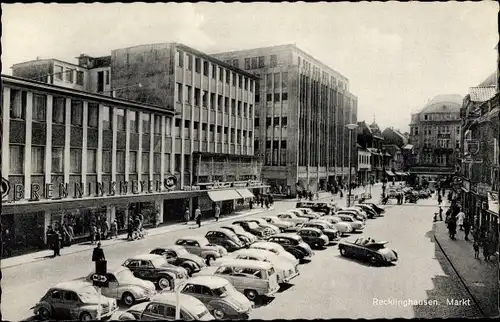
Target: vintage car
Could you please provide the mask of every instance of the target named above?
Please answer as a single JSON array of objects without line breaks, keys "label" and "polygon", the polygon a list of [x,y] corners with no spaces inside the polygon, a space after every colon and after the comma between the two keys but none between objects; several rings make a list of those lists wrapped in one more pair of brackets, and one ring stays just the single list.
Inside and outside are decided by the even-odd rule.
[{"label": "vintage car", "polygon": [[233,225],[237,225],[241,226],[244,230],[256,236],[260,239],[264,238],[273,234],[274,232],[272,229],[264,227],[256,223],[256,222],[244,220],[239,220],[232,223]]},{"label": "vintage car", "polygon": [[326,215],[323,213],[314,211],[310,208],[296,208],[293,210],[298,210],[303,212],[304,214],[309,215],[314,214],[312,215],[318,216],[320,217]]},{"label": "vintage car", "polygon": [[215,244],[223,247],[230,252],[235,251],[244,247],[244,244],[237,236],[233,231],[221,228],[219,229],[210,230],[206,233],[205,237],[211,244]]},{"label": "vintage car", "polygon": [[322,233],[319,229],[315,228],[308,227],[304,227],[297,231],[297,235],[301,237],[303,241],[311,247],[314,248],[320,248],[327,245],[329,242],[328,237]]},{"label": "vintage car", "polygon": [[363,222],[365,222],[365,217],[362,215],[361,215],[359,211],[355,209],[343,209],[336,212],[336,215],[342,215],[342,214],[351,216],[357,220]]},{"label": "vintage car", "polygon": [[309,208],[316,212],[322,213],[322,214],[326,215],[330,215],[335,209],[331,204],[327,202],[309,201],[300,201],[296,203],[296,208]]},{"label": "vintage car", "polygon": [[335,227],[334,225],[329,223],[326,221],[319,219],[317,220],[312,220],[308,222],[303,225],[304,228],[315,228],[319,229],[322,233],[328,237],[328,243],[337,241],[339,238],[339,232]]},{"label": "vintage car", "polygon": [[358,216],[364,220],[368,219],[368,216],[366,212],[360,207],[355,206],[351,206],[344,209],[346,211],[355,211]]},{"label": "vintage car", "polygon": [[267,262],[272,263],[278,275],[278,283],[288,283],[290,280],[299,275],[298,267],[298,263],[295,264],[286,259],[283,258],[270,251],[263,250],[259,249],[243,249],[233,253],[226,257],[219,259],[214,262],[214,266],[219,266],[224,263],[228,259],[234,259],[253,260]]},{"label": "vintage car", "polygon": [[341,220],[340,218],[332,216],[328,215],[330,216],[324,216],[317,220],[325,221],[333,225],[339,232],[341,236],[343,236],[347,233],[351,233],[353,230],[352,226],[348,223]]},{"label": "vintage car", "polygon": [[296,234],[290,233],[282,233],[277,235],[269,237],[267,241],[279,244],[287,251],[293,255],[300,261],[310,260],[314,254],[311,249],[309,245],[304,242],[301,237]]},{"label": "vintage car", "polygon": [[[128,321],[126,320],[149,321],[175,321],[176,309],[176,292],[164,292],[152,298],[150,302],[144,302],[133,306],[123,313],[118,313],[113,316],[111,320]],[[207,309],[205,305],[201,301],[190,295],[183,294],[179,294],[180,312],[180,320],[189,321],[197,320],[204,321],[214,320],[214,318]]]},{"label": "vintage car", "polygon": [[36,305],[32,307],[34,313],[39,319],[46,320],[96,320],[99,303],[101,308],[101,318],[108,318],[114,314],[118,309],[117,300],[102,295],[99,302],[99,296],[97,290],[92,284],[85,281],[70,281],[61,283],[49,289]]},{"label": "vintage car", "polygon": [[297,217],[306,219],[308,220],[313,219],[317,219],[321,217],[322,216],[315,212],[311,213],[306,213],[296,208],[296,209],[287,210],[288,213],[291,213],[296,215]]},{"label": "vintage car", "polygon": [[210,265],[210,262],[214,260],[227,254],[227,250],[223,247],[218,245],[212,244],[204,237],[200,236],[187,236],[189,237],[180,238],[176,240],[175,244],[182,246],[189,252],[193,254],[197,255],[205,259],[207,265]]},{"label": "vintage car", "polygon": [[274,233],[280,233],[281,231],[279,227],[270,223],[261,218],[253,218],[251,219],[247,219],[247,222],[254,222],[258,224],[258,225],[262,227],[271,229],[273,232]]},{"label": "vintage car", "polygon": [[149,254],[154,254],[163,256],[167,261],[169,263],[173,265],[183,267],[187,272],[189,276],[196,272],[200,271],[200,269],[206,266],[205,261],[202,257],[188,252],[183,246],[177,245],[172,245],[170,246],[158,247],[152,250]]},{"label": "vintage car", "polygon": [[297,216],[295,213],[285,212],[281,212],[283,213],[278,213],[276,217],[283,221],[292,223],[292,224],[296,225],[300,225],[309,220],[308,218],[305,218]]},{"label": "vintage car", "polygon": [[253,244],[248,248],[251,249],[255,249],[269,251],[291,262],[291,263],[295,265],[299,264],[299,260],[298,260],[290,253],[285,250],[280,244],[264,241],[260,241]]},{"label": "vintage car", "polygon": [[[113,298],[129,306],[135,305],[136,301],[149,300],[152,296],[156,295],[156,292],[154,283],[135,277],[133,273],[127,268],[122,266],[120,266],[113,268],[107,268],[107,278],[109,283],[108,287],[102,289],[102,295],[111,298]],[[96,272],[91,272],[85,279],[89,284],[93,282],[92,277]]]},{"label": "vintage car", "polygon": [[189,277],[187,272],[184,268],[175,266],[168,263],[168,261],[162,255],[148,254],[143,254],[141,255],[137,255],[129,258],[121,265],[128,268],[129,268],[136,277],[155,283],[160,290],[167,290],[174,289],[176,285],[182,282]]},{"label": "vintage car", "polygon": [[213,276],[218,276],[224,278],[230,282],[238,291],[243,293],[249,300],[254,301],[259,298],[272,297],[279,289],[278,278],[274,267],[271,263],[259,261],[233,259],[231,260],[227,260],[218,267],[208,267],[197,273],[197,276],[202,276],[206,275]]},{"label": "vintage car", "polygon": [[386,241],[375,242],[374,240],[370,240],[360,237],[353,242],[345,241],[339,243],[339,250],[341,255],[344,256],[357,258],[368,261],[372,264],[377,265],[383,264],[387,264],[398,261],[398,256],[395,251],[385,247],[388,242]]},{"label": "vintage car", "polygon": [[252,307],[252,303],[241,293],[235,289],[233,285],[226,279],[218,276],[197,276],[190,279],[182,288],[181,293],[195,297],[205,305],[209,311],[217,320],[232,319],[236,320],[249,318],[249,313]]},{"label": "vintage car", "polygon": [[286,221],[285,221],[281,219],[276,216],[266,216],[262,217],[262,219],[271,224],[279,228],[282,233],[291,229],[295,226],[293,223]]},{"label": "vintage car", "polygon": [[385,209],[383,207],[379,206],[374,203],[371,203],[363,202],[364,205],[368,205],[369,206],[374,210],[376,211],[376,212],[379,216],[385,213]]},{"label": "vintage car", "polygon": [[355,231],[360,231],[364,229],[365,228],[365,224],[361,221],[357,220],[351,213],[343,213],[339,212],[334,216],[331,217],[336,218],[348,223],[352,226],[354,232]]},{"label": "vintage car", "polygon": [[250,245],[258,240],[256,236],[244,230],[241,226],[237,225],[228,225],[220,227],[226,229],[233,231],[238,237],[245,245],[245,246],[249,246]]},{"label": "vintage car", "polygon": [[371,207],[365,204],[355,204],[354,207],[358,207],[362,209],[367,214],[367,218],[369,218],[371,219],[377,216],[378,216],[377,212]]}]

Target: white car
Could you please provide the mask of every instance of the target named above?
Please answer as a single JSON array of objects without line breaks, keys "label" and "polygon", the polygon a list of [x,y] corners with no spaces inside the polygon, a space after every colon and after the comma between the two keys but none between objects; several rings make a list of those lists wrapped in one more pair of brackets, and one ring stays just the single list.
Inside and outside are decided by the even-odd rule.
[{"label": "white car", "polygon": [[285,250],[281,245],[273,242],[261,241],[250,245],[249,249],[257,249],[269,251],[285,259],[289,260],[292,264],[296,265],[299,264],[299,260],[293,255]]},{"label": "white car", "polygon": [[283,212],[285,213],[280,213],[276,216],[280,219],[287,222],[290,222],[296,225],[298,224],[302,224],[308,221],[308,219],[306,218],[300,217],[295,214],[296,213],[287,212]]},{"label": "white car", "polygon": [[242,249],[234,252],[223,258],[217,260],[212,264],[215,266],[219,266],[228,260],[236,259],[251,260],[267,262],[271,263],[275,267],[278,277],[278,283],[288,283],[292,279],[299,275],[298,264],[295,265],[288,260],[270,251],[260,249],[252,248],[248,249]]},{"label": "white car", "polygon": [[284,232],[294,227],[295,225],[292,223],[281,219],[276,216],[265,216],[261,218],[271,224],[278,227],[280,230],[280,232]]},{"label": "white car", "polygon": [[351,224],[342,220],[342,219],[332,216],[325,216],[318,220],[321,220],[326,221],[334,225],[337,230],[343,235],[347,233],[351,233],[354,230]]},{"label": "white car", "polygon": [[367,213],[362,208],[362,207],[355,206],[351,206],[351,207],[344,209],[347,210],[352,210],[356,211],[358,215],[363,216],[364,219],[366,220],[368,217]]},{"label": "white car", "polygon": [[301,218],[307,219],[308,220],[313,219],[317,219],[321,217],[321,215],[317,213],[311,212],[313,213],[306,213],[298,208],[290,210],[289,210],[286,212],[291,213],[292,213],[296,215]]},{"label": "white car", "polygon": [[354,231],[360,231],[364,229],[365,228],[365,224],[361,221],[357,220],[354,216],[347,214],[340,213],[333,216],[338,218],[345,222],[348,222],[352,227]]}]

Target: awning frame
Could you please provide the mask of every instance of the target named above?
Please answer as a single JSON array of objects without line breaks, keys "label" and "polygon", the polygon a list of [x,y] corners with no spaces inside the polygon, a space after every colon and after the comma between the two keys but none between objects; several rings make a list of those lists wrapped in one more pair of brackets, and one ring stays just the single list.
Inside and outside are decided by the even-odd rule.
[{"label": "awning frame", "polygon": [[235,200],[242,199],[240,194],[234,189],[227,189],[223,190],[208,190],[207,192],[210,199],[214,202],[230,200]]},{"label": "awning frame", "polygon": [[236,189],[236,192],[244,199],[250,198],[254,198],[255,197],[253,193],[246,188],[239,188],[241,189]]}]

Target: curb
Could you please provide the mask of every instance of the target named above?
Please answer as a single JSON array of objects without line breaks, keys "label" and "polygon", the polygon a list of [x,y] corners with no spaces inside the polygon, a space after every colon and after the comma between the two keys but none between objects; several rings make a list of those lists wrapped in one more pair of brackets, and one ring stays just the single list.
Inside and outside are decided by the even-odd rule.
[{"label": "curb", "polygon": [[453,264],[441,245],[441,244],[436,236],[434,229],[433,232],[434,240],[447,260],[450,265],[455,273],[458,277],[461,282],[469,295],[472,299],[479,310],[482,316],[485,318],[487,317],[484,312],[484,311],[478,301],[472,293],[471,291],[465,282],[465,281],[461,276],[456,268]]}]

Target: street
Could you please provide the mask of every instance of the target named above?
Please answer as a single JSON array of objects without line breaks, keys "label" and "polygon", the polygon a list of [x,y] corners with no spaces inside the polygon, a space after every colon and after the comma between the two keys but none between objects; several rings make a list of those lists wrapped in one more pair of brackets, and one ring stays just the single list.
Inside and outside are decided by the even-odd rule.
[{"label": "street", "polygon": [[[452,271],[443,255],[431,238],[433,207],[415,204],[402,206],[389,205],[384,217],[368,220],[363,236],[389,241],[388,247],[398,251],[399,259],[396,265],[388,267],[373,267],[355,260],[341,257],[336,245],[317,251],[311,262],[300,266],[300,276],[294,279],[288,289],[281,292],[268,304],[253,310],[250,315],[251,319],[342,318],[416,318],[451,317],[479,317],[479,312],[471,300],[471,305],[447,305],[447,299],[469,299],[462,285]],[[4,320],[18,321],[32,317],[30,309],[50,287],[60,282],[86,276],[93,267],[90,250],[60,257],[8,268],[2,270],[2,314]],[[104,248],[109,267],[120,265],[131,255],[149,252],[155,246],[172,244],[179,237],[189,235],[204,235],[209,229],[230,223],[230,221],[216,223],[206,223],[200,228],[182,230],[163,235],[149,236],[145,240],[115,244]],[[274,214],[281,210],[294,208],[295,200],[276,203],[276,209],[267,211],[266,214]],[[437,306],[423,305],[401,302],[405,300],[418,301],[426,300],[435,304],[432,300],[437,300]],[[346,239],[356,239],[361,234],[353,234]],[[373,191],[374,200],[379,195],[378,191]],[[423,203],[431,204],[432,200],[424,200]],[[264,214],[256,214],[251,217],[258,217]],[[400,300],[395,304],[390,302]]]}]

